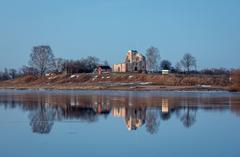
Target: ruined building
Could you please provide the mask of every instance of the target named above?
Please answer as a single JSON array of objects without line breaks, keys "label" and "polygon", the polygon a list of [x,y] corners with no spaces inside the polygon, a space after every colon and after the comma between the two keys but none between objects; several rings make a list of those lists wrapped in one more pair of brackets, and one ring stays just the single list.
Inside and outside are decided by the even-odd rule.
[{"label": "ruined building", "polygon": [[113,65],[113,72],[145,72],[146,70],[146,60],[144,56],[140,53],[135,50],[129,50],[126,55],[126,57],[124,63],[116,64]]}]

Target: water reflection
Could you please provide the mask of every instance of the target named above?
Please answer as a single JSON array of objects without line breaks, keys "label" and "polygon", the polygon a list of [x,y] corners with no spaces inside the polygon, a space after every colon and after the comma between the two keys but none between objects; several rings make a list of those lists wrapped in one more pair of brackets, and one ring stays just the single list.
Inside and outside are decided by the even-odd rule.
[{"label": "water reflection", "polygon": [[55,116],[57,111],[51,108],[48,108],[43,104],[41,102],[37,109],[29,113],[31,114],[29,115],[30,121],[30,126],[32,127],[32,131],[35,133],[45,134],[50,133],[51,130],[54,123]]},{"label": "water reflection", "polygon": [[223,111],[228,110],[240,116],[240,97],[238,96],[226,95],[217,97],[213,96],[200,95],[194,96],[184,96],[168,95],[168,96],[160,94],[143,94],[139,95],[128,92],[119,95],[117,94],[113,95],[104,93],[102,94],[68,94],[70,93],[61,94],[45,92],[34,93],[22,92],[0,92],[0,105],[7,109],[8,108],[20,108],[21,110],[29,112],[29,123],[33,133],[44,134],[49,134],[54,125],[54,121],[74,120],[78,120],[82,122],[92,123],[97,122],[100,117],[108,118],[108,116],[112,116],[116,118],[121,118],[123,122],[128,130],[136,130],[141,127],[145,126],[148,133],[153,134],[158,133],[161,122],[170,120],[173,116],[179,119],[179,121],[185,128],[190,128],[196,124],[197,120],[197,114],[199,109],[206,111]]},{"label": "water reflection", "polygon": [[142,107],[134,106],[136,107],[128,106],[123,106],[125,107],[117,106],[113,106],[112,113],[112,115],[116,117],[120,117],[124,119],[125,121],[126,126],[128,129],[129,130],[135,130],[140,127],[145,123],[146,115],[146,107]]}]

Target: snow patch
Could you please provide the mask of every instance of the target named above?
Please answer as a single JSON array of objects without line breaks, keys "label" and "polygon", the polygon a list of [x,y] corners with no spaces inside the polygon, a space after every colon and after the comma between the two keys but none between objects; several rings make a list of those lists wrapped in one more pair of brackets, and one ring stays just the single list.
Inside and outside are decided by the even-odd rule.
[{"label": "snow patch", "polygon": [[133,76],[131,75],[127,78],[131,79]]},{"label": "snow patch", "polygon": [[71,75],[70,78],[75,78],[77,76],[75,75]]},{"label": "snow patch", "polygon": [[153,82],[141,82],[138,84],[143,85],[148,85],[152,83]]},{"label": "snow patch", "polygon": [[57,78],[57,76],[52,76],[54,77],[48,77],[49,81],[50,80]]}]

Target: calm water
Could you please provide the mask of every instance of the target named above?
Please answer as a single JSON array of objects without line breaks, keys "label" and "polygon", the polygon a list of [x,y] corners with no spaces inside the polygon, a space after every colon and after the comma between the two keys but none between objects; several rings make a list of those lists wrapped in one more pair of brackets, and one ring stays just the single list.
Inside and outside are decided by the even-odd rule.
[{"label": "calm water", "polygon": [[21,91],[15,90],[0,90],[0,157],[38,157],[55,156],[59,157],[66,156],[109,156],[116,157],[131,156],[142,157],[177,156],[192,157],[213,156],[240,157],[240,93],[214,92],[160,92],[156,91],[152,92],[104,91],[41,91],[25,90]]}]

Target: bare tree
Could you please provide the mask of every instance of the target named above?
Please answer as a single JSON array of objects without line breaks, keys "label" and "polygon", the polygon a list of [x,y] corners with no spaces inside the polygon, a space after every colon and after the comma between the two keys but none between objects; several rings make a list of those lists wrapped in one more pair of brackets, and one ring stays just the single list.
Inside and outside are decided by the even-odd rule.
[{"label": "bare tree", "polygon": [[78,73],[90,73],[94,71],[95,69],[99,64],[99,59],[95,57],[89,56],[90,57],[79,59],[81,60],[68,60],[64,61],[63,67],[63,71],[65,71],[69,76],[69,74]]},{"label": "bare tree", "polygon": [[182,70],[182,66],[180,62],[177,62],[175,66],[175,69],[177,73],[180,73]]},{"label": "bare tree", "polygon": [[53,69],[55,64],[54,63],[54,54],[52,52],[52,48],[51,50],[50,46],[42,45],[41,46],[37,46],[33,47],[32,52],[30,55],[30,59],[29,63],[32,67],[37,69],[40,75],[41,76],[42,76],[48,71]]},{"label": "bare tree", "polygon": [[0,80],[4,80],[3,81],[5,80],[9,80],[10,78],[9,72],[7,68],[6,69],[5,67],[4,72],[0,72]]},{"label": "bare tree", "polygon": [[160,56],[158,48],[154,47],[151,47],[147,49],[146,52],[146,56],[147,70],[150,71],[156,71],[158,68],[158,64],[160,60]]},{"label": "bare tree", "polygon": [[100,62],[99,58],[91,56],[88,56],[85,60],[86,62],[87,72],[93,72],[95,68],[99,65],[99,60]]},{"label": "bare tree", "polygon": [[181,61],[180,61],[182,66],[186,69],[184,70],[187,70],[188,74],[190,72],[191,68],[195,67],[196,69],[196,61],[195,57],[193,57],[190,53],[186,53],[183,57]]},{"label": "bare tree", "polygon": [[230,71],[230,70],[223,68],[212,68],[210,69],[202,69],[200,72],[200,73],[210,75],[225,75],[229,76],[231,72]]},{"label": "bare tree", "polygon": [[161,69],[166,70],[170,70],[171,68],[171,62],[168,60],[162,60],[160,65]]},{"label": "bare tree", "polygon": [[105,66],[109,66],[109,64],[107,60],[105,60],[103,64]]},{"label": "bare tree", "polygon": [[55,65],[57,73],[58,72],[62,72],[64,68],[64,66],[65,60],[62,58],[56,58],[55,61]]},{"label": "bare tree", "polygon": [[39,74],[37,69],[33,68],[34,67],[23,66],[21,69],[22,76],[23,75],[34,75],[34,76]]},{"label": "bare tree", "polygon": [[10,75],[11,79],[15,79],[17,75],[17,70],[15,69],[9,69],[9,77]]}]

